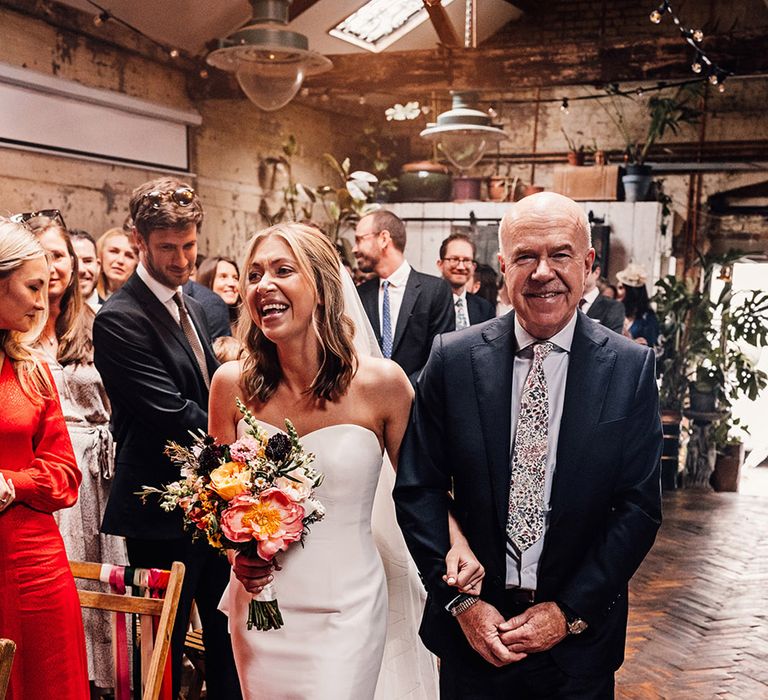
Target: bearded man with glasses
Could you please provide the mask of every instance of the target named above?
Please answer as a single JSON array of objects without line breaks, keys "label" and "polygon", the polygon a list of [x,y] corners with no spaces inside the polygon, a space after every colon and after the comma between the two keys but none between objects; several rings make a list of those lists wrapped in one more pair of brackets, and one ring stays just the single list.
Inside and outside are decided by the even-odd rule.
[{"label": "bearded man with glasses", "polygon": [[208,336],[205,313],[197,301],[182,292],[196,262],[197,238],[204,216],[200,199],[189,185],[166,176],[135,188],[130,201],[133,235],[139,250],[139,266],[126,283],[105,302],[94,323],[95,363],[103,379],[112,407],[112,427],[117,447],[115,477],[102,525],[102,532],[125,536],[130,564],[136,567],[170,569],[172,561],[182,561],[186,569],[172,641],[173,697],[178,697],[183,649],[192,601],[196,602],[202,621],[206,660],[207,698],[233,700],[241,697],[225,616],[216,608],[229,579],[229,564],[204,542],[193,543],[183,529],[180,512],[166,513],[153,502],[144,506],[136,493],[148,485],[157,487],[179,479],[179,470],[163,452],[168,439],[189,446],[189,431],[206,430],[210,378],[218,366]]}]

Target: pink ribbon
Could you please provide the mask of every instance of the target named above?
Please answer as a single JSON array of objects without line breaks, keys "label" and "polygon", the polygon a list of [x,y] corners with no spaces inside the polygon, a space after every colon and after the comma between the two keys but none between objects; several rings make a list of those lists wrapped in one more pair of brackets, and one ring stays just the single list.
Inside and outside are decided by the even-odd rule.
[{"label": "pink ribbon", "polygon": [[[130,677],[127,634],[125,612],[115,612],[115,633],[116,655],[116,666],[115,670],[116,680],[115,696],[116,700],[130,700]],[[108,580],[110,586],[113,592],[123,596],[126,592],[125,577],[125,567],[119,566],[110,566]]]}]

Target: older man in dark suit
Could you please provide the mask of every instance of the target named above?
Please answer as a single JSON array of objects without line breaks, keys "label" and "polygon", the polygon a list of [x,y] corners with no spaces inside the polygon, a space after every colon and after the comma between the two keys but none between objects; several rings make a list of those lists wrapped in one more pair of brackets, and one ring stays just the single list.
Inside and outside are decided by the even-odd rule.
[{"label": "older man in dark suit", "polygon": [[406,229],[403,222],[394,214],[385,210],[378,210],[361,218],[356,228],[354,252],[359,268],[365,272],[375,272],[377,276],[357,287],[360,297],[385,357],[390,358],[399,364],[414,384],[427,359],[433,339],[437,334],[455,329],[454,312],[450,287],[443,279],[413,270],[405,258]]},{"label": "older man in dark suit", "polygon": [[140,262],[135,273],[103,306],[94,323],[95,364],[102,377],[112,406],[112,425],[117,447],[115,476],[101,530],[126,537],[130,565],[168,569],[175,559],[184,563],[186,569],[172,641],[172,657],[174,697],[178,695],[184,641],[193,597],[201,616],[206,654],[206,681],[208,698],[235,699],[241,697],[225,616],[216,608],[230,577],[227,561],[205,543],[192,543],[190,535],[183,533],[180,512],[166,513],[155,501],[144,506],[137,494],[145,485],[159,487],[179,478],[179,471],[163,453],[167,440],[190,444],[189,430],[206,429],[209,381],[218,364],[212,352],[203,310],[195,300],[181,293],[195,262],[198,231],[204,216],[199,198],[189,186],[173,178],[162,178],[143,184],[133,192],[130,205]]},{"label": "older man in dark suit", "polygon": [[[586,218],[577,203],[560,195],[544,192],[524,199],[509,208],[500,227],[501,265],[515,312],[461,332],[438,337],[417,385],[416,401],[400,457],[394,495],[401,528],[430,593],[421,632],[426,645],[440,657],[442,698],[495,698],[612,699],[615,672],[622,663],[626,631],[628,582],[653,543],[661,518],[659,467],[661,436],[653,352],[603,328],[577,310],[594,257]],[[480,597],[460,595],[443,581],[445,556],[450,546],[447,514],[451,509],[486,572]]]}]

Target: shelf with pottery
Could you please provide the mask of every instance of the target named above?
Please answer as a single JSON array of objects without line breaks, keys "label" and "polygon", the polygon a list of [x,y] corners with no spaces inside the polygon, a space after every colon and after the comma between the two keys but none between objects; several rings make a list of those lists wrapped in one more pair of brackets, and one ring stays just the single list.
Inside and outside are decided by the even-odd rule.
[{"label": "shelf with pottery", "polygon": [[[671,233],[665,237],[660,234],[662,206],[659,202],[635,202],[586,201],[580,203],[586,212],[592,211],[595,217],[603,219],[611,227],[610,242],[610,257],[608,273],[611,278],[630,262],[638,263],[648,271],[649,280],[655,280],[667,273],[668,260],[671,253]],[[470,226],[472,216],[479,226],[488,225],[497,226],[509,204],[505,202],[470,201],[466,202],[416,202],[387,204],[385,207],[406,221],[408,235],[405,254],[414,267],[424,272],[435,273],[441,241],[451,233],[453,225]]]}]

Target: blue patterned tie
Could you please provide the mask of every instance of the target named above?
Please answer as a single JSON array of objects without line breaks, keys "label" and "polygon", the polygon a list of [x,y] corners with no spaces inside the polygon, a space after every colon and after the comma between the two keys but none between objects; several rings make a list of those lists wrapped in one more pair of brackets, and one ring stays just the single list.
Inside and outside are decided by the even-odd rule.
[{"label": "blue patterned tie", "polygon": [[458,297],[455,302],[456,314],[456,330],[460,330],[469,327],[470,323],[464,306],[464,301],[462,297]]},{"label": "blue patterned tie", "polygon": [[383,290],[382,321],[382,352],[385,358],[391,358],[393,346],[392,327],[390,302],[389,289],[390,283],[386,280],[382,282]]}]

